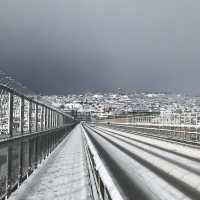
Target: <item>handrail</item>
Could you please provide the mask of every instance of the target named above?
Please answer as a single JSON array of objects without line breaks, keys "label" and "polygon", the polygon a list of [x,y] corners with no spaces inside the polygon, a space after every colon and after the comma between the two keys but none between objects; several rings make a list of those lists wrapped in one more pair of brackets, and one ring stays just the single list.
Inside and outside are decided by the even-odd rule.
[{"label": "handrail", "polygon": [[88,166],[89,168],[90,178],[94,177],[93,178],[95,187],[94,189],[97,192],[99,199],[104,200],[104,199],[111,200],[123,200],[123,198],[119,191],[118,190],[116,185],[112,179],[110,174],[108,170],[105,166],[103,161],[100,157],[95,147],[92,142],[88,136],[87,132],[85,130],[85,125],[84,127],[82,123],[82,131],[84,136],[85,144],[85,151],[87,159]]},{"label": "handrail", "polygon": [[0,139],[5,136],[11,137],[14,135],[23,135],[25,131],[29,133],[62,127],[67,123],[71,122],[75,122],[74,117],[64,113],[40,101],[36,100],[32,97],[27,96],[5,85],[1,84],[0,85],[1,94],[0,101]]},{"label": "handrail", "polygon": [[0,85],[0,90],[6,90],[14,95],[21,97],[22,97],[27,100],[33,102],[31,103],[35,103],[41,106],[46,106],[59,113],[66,116],[67,117],[68,117],[72,119],[73,119],[75,118],[70,115],[62,112],[57,109],[52,107],[53,106],[47,105],[44,103],[40,101],[33,99],[35,97],[29,97],[21,93],[20,93],[17,91],[13,89],[8,87],[8,86],[1,84]]}]

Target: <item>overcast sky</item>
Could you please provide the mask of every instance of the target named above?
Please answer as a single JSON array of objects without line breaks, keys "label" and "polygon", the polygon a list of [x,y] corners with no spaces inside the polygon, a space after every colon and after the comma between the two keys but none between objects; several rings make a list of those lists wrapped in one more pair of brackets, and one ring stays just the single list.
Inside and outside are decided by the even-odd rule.
[{"label": "overcast sky", "polygon": [[10,74],[36,92],[52,94],[61,94],[108,90],[114,89],[119,87],[131,89],[143,89],[151,91],[160,91],[183,92],[200,94],[200,0],[194,0],[81,0],[0,0],[0,68]]}]

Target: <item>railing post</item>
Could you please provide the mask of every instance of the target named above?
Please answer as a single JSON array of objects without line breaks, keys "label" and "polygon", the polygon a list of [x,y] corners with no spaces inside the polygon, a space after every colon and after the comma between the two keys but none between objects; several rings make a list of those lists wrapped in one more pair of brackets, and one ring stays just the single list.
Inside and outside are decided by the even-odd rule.
[{"label": "railing post", "polygon": [[53,126],[53,112],[51,108],[50,113],[51,118],[50,116],[51,124],[50,122],[51,125],[50,126],[51,130]]},{"label": "railing post", "polygon": [[13,135],[13,100],[14,102],[13,93],[11,92],[9,92],[9,103],[8,118],[8,133],[11,138]]},{"label": "railing post", "polygon": [[51,129],[51,123],[52,125],[51,121],[52,123],[52,118],[51,109],[49,109],[49,129]]},{"label": "railing post", "polygon": [[46,131],[47,127],[47,107],[45,105],[44,110],[44,128]]},{"label": "railing post", "polygon": [[32,131],[32,103],[33,102],[29,101],[29,105],[28,116],[28,130],[30,134]]},{"label": "railing post", "polygon": [[44,126],[44,106],[42,106],[41,109],[41,123],[40,121],[41,125],[41,129],[43,132]]},{"label": "railing post", "polygon": [[22,136],[24,132],[24,97],[21,97],[20,102],[20,130]]},{"label": "railing post", "polygon": [[57,114],[54,110],[54,128],[56,128],[56,114]]},{"label": "railing post", "polygon": [[56,112],[54,110],[54,129],[56,126]]},{"label": "railing post", "polygon": [[57,127],[57,113],[55,111],[55,118],[54,122],[55,120],[54,125],[56,129]]},{"label": "railing post", "polygon": [[56,113],[56,129],[58,126],[58,113]]},{"label": "railing post", "polygon": [[59,122],[58,123],[60,128],[61,126],[61,114],[59,114]]},{"label": "railing post", "polygon": [[55,123],[54,125],[55,119],[55,113],[52,109],[52,128],[54,128],[54,127]]},{"label": "railing post", "polygon": [[59,120],[60,120],[59,125],[62,126],[63,126],[63,116],[61,114]]},{"label": "railing post", "polygon": [[50,126],[50,109],[48,107],[47,112],[47,127],[49,130]]},{"label": "railing post", "polygon": [[49,107],[48,112],[48,129],[51,129],[51,109]]},{"label": "railing post", "polygon": [[38,104],[36,102],[35,107],[35,132],[39,131],[38,130]]},{"label": "railing post", "polygon": [[52,109],[52,128],[54,128],[55,115],[54,111]]}]

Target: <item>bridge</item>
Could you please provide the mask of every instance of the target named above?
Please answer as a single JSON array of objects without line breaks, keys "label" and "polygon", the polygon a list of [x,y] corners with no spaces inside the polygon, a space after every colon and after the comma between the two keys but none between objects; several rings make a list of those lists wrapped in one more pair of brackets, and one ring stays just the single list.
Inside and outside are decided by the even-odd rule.
[{"label": "bridge", "polygon": [[129,199],[143,200],[158,199],[173,200],[200,199],[200,127],[198,115],[181,117],[181,115],[170,117],[163,116],[158,114],[154,115],[136,115],[127,122],[121,122],[113,120],[105,121],[98,121],[94,123],[79,122],[72,117],[50,106],[48,103],[39,101],[34,95],[27,94],[22,90],[18,90],[5,84],[1,84],[0,111],[0,199],[21,200],[41,200],[45,199],[52,200],[64,199],[111,200],[125,200]]}]

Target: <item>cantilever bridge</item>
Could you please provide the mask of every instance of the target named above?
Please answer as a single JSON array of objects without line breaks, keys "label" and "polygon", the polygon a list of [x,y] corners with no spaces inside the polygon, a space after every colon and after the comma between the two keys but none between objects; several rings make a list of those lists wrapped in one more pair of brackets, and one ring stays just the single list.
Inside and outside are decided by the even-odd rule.
[{"label": "cantilever bridge", "polygon": [[85,199],[90,200],[120,200],[124,199],[137,200],[164,200],[184,200],[189,199],[200,200],[200,136],[198,116],[195,123],[188,124],[181,120],[169,121],[161,116],[136,116],[128,123],[120,123],[115,121],[92,123],[79,122],[69,115],[65,114],[43,102],[38,101],[33,95],[29,95],[8,85],[1,84],[0,113],[0,199],[23,200],[42,200],[46,199],[51,200]]}]

